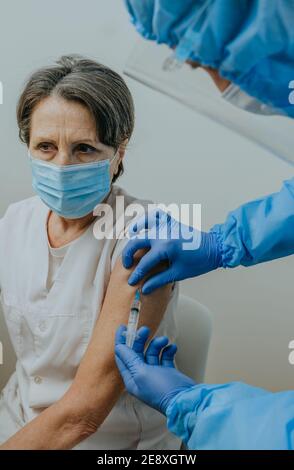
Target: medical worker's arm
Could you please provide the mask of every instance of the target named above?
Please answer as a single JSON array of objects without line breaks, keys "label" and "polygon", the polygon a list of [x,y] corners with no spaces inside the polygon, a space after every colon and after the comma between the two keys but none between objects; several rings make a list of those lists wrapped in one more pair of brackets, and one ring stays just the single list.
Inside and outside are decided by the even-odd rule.
[{"label": "medical worker's arm", "polygon": [[273,393],[241,383],[231,383],[222,385],[198,385],[178,395],[171,403],[167,410],[167,421],[170,431],[181,437],[190,449],[206,449],[221,450],[226,449],[235,450],[240,449],[245,450],[249,449],[264,450],[294,449],[294,391],[288,391]]},{"label": "medical worker's arm", "polygon": [[294,254],[294,178],[284,183],[280,192],[276,193],[246,204],[229,214],[224,224],[214,226],[212,231],[216,233],[218,237],[222,254],[222,263],[224,267],[248,266],[280,258]]},{"label": "medical worker's arm", "polygon": [[[79,368],[74,382],[63,398],[47,409],[4,444],[0,449],[70,449],[94,433],[103,422],[118,399],[124,388],[122,380],[116,366],[114,356],[114,343],[115,333],[119,325],[127,322],[131,304],[135,294],[136,288],[129,286],[127,281],[131,271],[124,270],[120,258],[114,267],[107,290],[102,309],[97,322],[89,345]],[[165,311],[171,295],[171,286],[167,286],[150,296],[142,298],[141,322],[150,327],[153,334],[157,330]]]},{"label": "medical worker's arm", "polygon": [[[158,262],[164,260],[168,261],[170,267],[161,273],[150,277],[143,287],[143,292],[147,294],[168,283],[202,275],[221,267],[232,268],[240,265],[249,266],[294,254],[294,178],[284,183],[282,188],[279,192],[245,204],[229,214],[224,224],[215,225],[209,232],[199,232],[178,222],[162,211],[158,210],[152,212],[131,226],[130,233],[137,236],[130,240],[123,253],[123,263],[126,268],[132,266],[133,256],[139,248],[149,248],[148,254],[144,256],[128,281],[132,286],[141,281]],[[185,245],[191,248],[198,238],[201,242],[197,249],[185,249]],[[178,235],[180,236],[161,236],[165,233]],[[139,233],[143,228],[150,230]],[[187,237],[190,233],[190,242]]]}]

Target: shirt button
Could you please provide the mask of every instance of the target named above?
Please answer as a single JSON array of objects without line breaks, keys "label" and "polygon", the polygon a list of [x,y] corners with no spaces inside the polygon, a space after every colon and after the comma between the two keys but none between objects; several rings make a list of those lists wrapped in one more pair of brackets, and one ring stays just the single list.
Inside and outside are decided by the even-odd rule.
[{"label": "shirt button", "polygon": [[37,384],[37,385],[42,383],[42,378],[39,376],[35,376],[34,379],[35,384]]},{"label": "shirt button", "polygon": [[39,329],[41,332],[45,332],[47,328],[46,322],[44,321],[40,321],[39,325]]}]

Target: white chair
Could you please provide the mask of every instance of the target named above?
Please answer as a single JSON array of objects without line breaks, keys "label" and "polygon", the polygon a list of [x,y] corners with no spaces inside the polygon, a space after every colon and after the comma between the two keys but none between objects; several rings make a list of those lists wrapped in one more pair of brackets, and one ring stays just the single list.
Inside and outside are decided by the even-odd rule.
[{"label": "white chair", "polygon": [[9,378],[15,369],[16,358],[11,344],[5,321],[3,315],[1,307],[0,308],[0,341],[2,346],[3,356],[3,364],[0,363],[0,392],[7,382]]},{"label": "white chair", "polygon": [[178,351],[176,357],[176,363],[179,370],[192,378],[198,383],[203,382],[204,378],[208,352],[212,329],[211,315],[207,308],[202,305],[195,300],[186,296],[180,295],[177,316],[177,320],[179,333],[177,340]]},{"label": "white chair", "polygon": [[[189,376],[199,383],[203,381],[205,372],[207,357],[211,334],[211,319],[209,311],[202,305],[193,299],[180,295],[178,309],[177,320],[179,331],[177,342],[178,348],[176,359],[177,367],[185,374]],[[15,369],[15,356],[10,342],[8,333],[1,309],[0,310],[0,340],[3,346],[3,365],[0,364],[0,391],[4,386]]]}]

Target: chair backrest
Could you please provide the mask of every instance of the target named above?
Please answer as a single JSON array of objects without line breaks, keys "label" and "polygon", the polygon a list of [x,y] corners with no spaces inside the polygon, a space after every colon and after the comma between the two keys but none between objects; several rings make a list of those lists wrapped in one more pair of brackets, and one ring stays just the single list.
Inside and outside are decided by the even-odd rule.
[{"label": "chair backrest", "polygon": [[180,294],[177,314],[178,334],[177,342],[178,350],[176,357],[176,363],[178,368],[185,374],[191,377],[198,383],[203,382],[204,378],[208,352],[212,330],[211,317],[209,310],[195,300]]},{"label": "chair backrest", "polygon": [[0,340],[2,348],[3,355],[2,360],[3,358],[3,364],[0,360],[0,392],[7,382],[12,373],[14,372],[15,368],[16,359],[15,354],[10,341],[9,335],[4,318],[1,307],[0,305]]}]

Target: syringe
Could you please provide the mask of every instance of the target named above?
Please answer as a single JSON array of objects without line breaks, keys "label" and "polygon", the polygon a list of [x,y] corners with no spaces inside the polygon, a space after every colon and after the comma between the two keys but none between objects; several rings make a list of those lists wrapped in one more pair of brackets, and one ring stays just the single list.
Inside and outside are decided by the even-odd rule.
[{"label": "syringe", "polygon": [[136,336],[139,320],[140,311],[141,307],[140,294],[139,288],[136,292],[135,296],[130,312],[127,329],[126,336],[126,345],[132,349],[136,338]]}]

